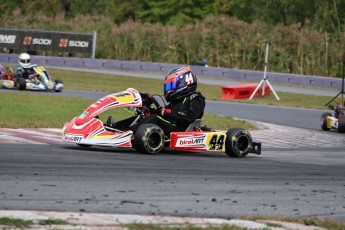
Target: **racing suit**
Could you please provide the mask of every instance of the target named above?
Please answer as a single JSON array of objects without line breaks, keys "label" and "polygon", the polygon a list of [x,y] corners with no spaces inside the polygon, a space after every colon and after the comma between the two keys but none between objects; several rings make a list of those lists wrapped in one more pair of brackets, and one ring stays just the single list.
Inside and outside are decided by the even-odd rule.
[{"label": "racing suit", "polygon": [[184,96],[173,100],[164,108],[160,108],[158,112],[160,114],[153,114],[145,118],[138,123],[138,126],[144,123],[151,123],[156,124],[161,127],[167,137],[170,137],[170,133],[174,131],[183,131],[193,122],[197,119],[201,119],[203,115],[205,106],[205,99],[200,92],[193,92]]},{"label": "racing suit", "polygon": [[345,110],[345,106],[339,105],[340,106],[336,106],[334,107],[335,113],[334,113],[336,118],[340,118],[339,117],[340,114],[344,114]]},{"label": "racing suit", "polygon": [[28,79],[29,77],[32,73],[33,72],[31,68],[23,68],[22,66],[18,66],[17,69],[17,78],[24,77],[22,78]]}]

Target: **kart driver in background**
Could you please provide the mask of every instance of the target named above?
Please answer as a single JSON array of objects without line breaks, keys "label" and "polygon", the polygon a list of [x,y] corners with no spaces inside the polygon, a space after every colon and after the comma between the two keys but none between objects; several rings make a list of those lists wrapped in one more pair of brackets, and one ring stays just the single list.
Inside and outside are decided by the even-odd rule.
[{"label": "kart driver in background", "polygon": [[345,103],[341,104],[340,104],[334,107],[334,112],[335,110],[334,114],[336,115],[333,115],[337,118],[339,118],[340,113],[341,114],[345,114]]},{"label": "kart driver in background", "polygon": [[[185,131],[188,126],[197,119],[201,119],[203,115],[205,106],[205,99],[200,92],[196,91],[197,87],[197,78],[189,67],[182,67],[178,68],[175,68],[170,71],[165,78],[164,83],[164,94],[165,100],[169,103],[164,107],[159,107],[157,112],[146,117],[130,128],[134,131],[141,125],[145,123],[152,123],[161,127],[167,137],[170,137],[170,132],[177,131]],[[152,95],[150,94],[146,94],[149,100]],[[118,125],[123,122],[116,123],[114,129]]]},{"label": "kart driver in background", "polygon": [[0,64],[0,80],[3,79],[5,79],[5,72],[6,72],[4,67]]},{"label": "kart driver in background", "polygon": [[0,80],[12,80],[12,69],[9,67],[8,67],[5,69],[0,63]]},{"label": "kart driver in background", "polygon": [[31,56],[29,54],[25,53],[21,53],[18,58],[19,66],[17,68],[17,78],[24,77],[22,78],[28,79],[32,73],[32,69],[30,68],[31,64]]}]

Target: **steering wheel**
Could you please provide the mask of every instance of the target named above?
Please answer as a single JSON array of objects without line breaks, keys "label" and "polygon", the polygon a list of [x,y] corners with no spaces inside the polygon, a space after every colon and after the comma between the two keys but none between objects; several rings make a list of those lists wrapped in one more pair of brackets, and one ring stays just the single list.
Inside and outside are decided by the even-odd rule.
[{"label": "steering wheel", "polygon": [[148,93],[141,92],[140,94],[143,100],[143,101],[147,107],[151,107],[149,106],[153,103],[158,109],[161,106],[157,100],[152,94]]}]

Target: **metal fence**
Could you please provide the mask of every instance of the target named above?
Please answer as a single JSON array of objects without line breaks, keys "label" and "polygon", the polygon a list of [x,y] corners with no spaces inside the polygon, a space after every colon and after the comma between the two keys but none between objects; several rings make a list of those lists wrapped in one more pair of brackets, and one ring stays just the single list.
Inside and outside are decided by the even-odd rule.
[{"label": "metal fence", "polygon": [[[98,69],[110,69],[152,72],[163,72],[164,74],[173,68],[182,64],[173,64],[161,63],[115,60],[102,59],[80,58],[62,57],[40,56],[32,56],[32,63],[42,65],[44,66],[77,68]],[[337,78],[314,76],[310,76],[293,74],[288,74],[268,72],[267,75],[270,82],[282,83],[303,86],[312,86],[316,87],[336,89],[340,90],[342,81],[341,79]],[[259,82],[263,76],[263,72],[259,71],[240,70],[232,69],[197,66],[190,66],[196,75],[201,75],[226,78],[237,80],[241,80],[255,82]],[[0,64],[18,64],[18,54],[4,54],[0,53]]]}]

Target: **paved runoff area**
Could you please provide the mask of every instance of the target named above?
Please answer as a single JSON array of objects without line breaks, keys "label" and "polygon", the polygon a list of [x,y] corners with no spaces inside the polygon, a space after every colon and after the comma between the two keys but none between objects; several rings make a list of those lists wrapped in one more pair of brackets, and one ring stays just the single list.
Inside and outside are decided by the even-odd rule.
[{"label": "paved runoff area", "polygon": [[[258,142],[262,142],[262,149],[273,148],[299,148],[303,147],[310,148],[317,148],[340,147],[345,146],[345,139],[343,134],[340,134],[335,131],[312,130],[265,123],[261,123],[255,122],[260,126],[258,130],[250,131],[254,141]],[[42,145],[57,144],[64,144],[61,139],[61,129],[14,129],[0,128],[0,143],[27,144],[38,144]]]}]

